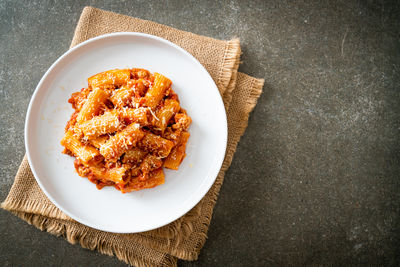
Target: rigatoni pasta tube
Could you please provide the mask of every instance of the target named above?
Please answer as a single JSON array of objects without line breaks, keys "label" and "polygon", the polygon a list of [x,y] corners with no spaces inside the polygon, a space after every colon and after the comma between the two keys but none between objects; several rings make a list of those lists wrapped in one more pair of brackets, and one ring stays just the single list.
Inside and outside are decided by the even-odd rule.
[{"label": "rigatoni pasta tube", "polygon": [[79,140],[75,137],[72,131],[68,131],[65,135],[61,141],[61,145],[62,145],[74,154],[74,156],[81,160],[83,163],[87,163],[99,155],[99,153],[97,149],[88,145],[85,145]]},{"label": "rigatoni pasta tube", "polygon": [[97,88],[92,91],[88,96],[88,97],[86,101],[79,112],[77,118],[77,123],[81,123],[92,118],[100,109],[103,104],[107,99],[108,98],[108,94],[104,91],[101,89]]},{"label": "rigatoni pasta tube", "polygon": [[105,160],[115,161],[125,152],[129,149],[137,144],[146,134],[140,129],[140,124],[132,123],[112,137],[103,145],[100,148],[100,153],[107,159]]},{"label": "rigatoni pasta tube", "polygon": [[124,193],[141,190],[144,189],[152,188],[154,187],[165,183],[165,175],[161,167],[160,169],[153,171],[149,173],[149,178],[145,180],[140,180],[139,178],[135,178],[130,181],[130,182],[125,185],[127,186],[120,187],[121,192]]},{"label": "rigatoni pasta tube", "polygon": [[116,70],[111,70],[100,73],[88,78],[88,85],[92,88],[100,88],[105,89],[118,87],[128,82],[130,78],[131,72],[129,69],[114,69]]},{"label": "rigatoni pasta tube", "polygon": [[132,88],[126,87],[122,87],[114,93],[115,94],[110,97],[110,100],[116,107],[121,108],[128,104],[129,101],[131,101],[134,94],[134,89]]},{"label": "rigatoni pasta tube", "polygon": [[100,149],[101,145],[105,144],[105,143],[109,138],[109,136],[107,135],[103,136],[100,136],[90,140],[91,145],[92,145],[98,149]]},{"label": "rigatoni pasta tube", "polygon": [[185,156],[186,144],[189,138],[190,134],[187,132],[182,132],[181,135],[179,142],[171,151],[171,152],[166,159],[164,163],[164,167],[175,170],[178,170],[180,164]]},{"label": "rigatoni pasta tube", "polygon": [[149,121],[148,117],[149,111],[147,108],[142,107],[140,108],[124,108],[120,109],[119,113],[121,118],[125,120],[128,123],[136,122],[143,126],[149,125]]},{"label": "rigatoni pasta tube", "polygon": [[107,169],[105,168],[100,168],[96,166],[91,166],[90,169],[95,176],[97,177],[95,178],[102,179],[112,181],[116,183],[125,184],[125,182],[123,178],[126,172],[126,169],[122,167],[116,168]]},{"label": "rigatoni pasta tube", "polygon": [[169,79],[162,75],[158,73],[154,73],[154,82],[152,86],[150,86],[150,87],[145,95],[144,100],[144,104],[148,107],[152,109],[153,109],[157,106],[164,96],[165,94],[166,89],[170,87],[172,83]]},{"label": "rigatoni pasta tube", "polygon": [[180,109],[180,107],[179,102],[173,99],[166,99],[163,107],[159,109],[156,113],[156,118],[158,119],[153,118],[153,123],[157,128],[163,132],[165,129],[169,121]]},{"label": "rigatoni pasta tube", "polygon": [[101,135],[107,134],[108,133],[112,133],[116,131],[121,127],[121,123],[118,114],[118,112],[113,111],[109,111],[100,116],[97,116],[79,125],[79,127],[82,131],[84,133],[85,137],[89,139],[93,139]]},{"label": "rigatoni pasta tube", "polygon": [[165,139],[157,135],[151,133],[147,133],[146,135],[141,141],[138,145],[139,147],[156,154],[157,155],[162,158],[167,157],[171,150],[174,145],[172,141]]}]

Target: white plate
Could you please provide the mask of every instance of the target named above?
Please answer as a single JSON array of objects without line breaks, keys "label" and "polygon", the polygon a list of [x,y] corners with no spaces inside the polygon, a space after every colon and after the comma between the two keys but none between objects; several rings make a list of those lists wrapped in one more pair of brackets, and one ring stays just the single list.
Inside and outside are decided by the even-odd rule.
[{"label": "white plate", "polygon": [[[25,142],[28,159],[34,175],[42,190],[53,203],[65,213],[80,223],[104,231],[120,233],[130,233],[146,231],[163,226],[181,217],[199,202],[211,187],[220,169],[225,153],[227,138],[227,124],[225,111],[221,97],[213,80],[201,64],[187,52],[173,43],[154,36],[138,33],[114,33],[93,38],[69,50],[54,63],[45,74],[37,86],[28,108],[25,127]],[[79,177],[73,166],[74,158],[61,153],[63,148],[60,143],[64,133],[64,127],[73,110],[67,101],[71,94],[87,86],[87,78],[102,71],[118,68],[132,68],[134,67],[147,69],[152,72],[159,72],[172,80],[174,90],[179,96],[181,103],[193,120],[189,130],[191,134],[187,147],[187,155],[178,171],[166,170],[166,183],[151,189],[124,194],[112,187],[106,187],[100,190],[86,178]]]}]

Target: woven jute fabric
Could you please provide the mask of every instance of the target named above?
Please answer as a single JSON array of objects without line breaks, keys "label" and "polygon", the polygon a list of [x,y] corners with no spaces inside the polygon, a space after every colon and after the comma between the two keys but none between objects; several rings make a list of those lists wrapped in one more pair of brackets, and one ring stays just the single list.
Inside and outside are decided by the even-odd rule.
[{"label": "woven jute fabric", "polygon": [[78,223],[63,213],[46,197],[37,184],[31,171],[26,156],[22,161],[8,196],[1,206],[38,228],[52,234],[65,237],[70,243],[79,243],[83,248],[95,249],[102,253],[115,256],[129,264],[137,266],[175,266],[178,259],[187,260],[196,260],[206,240],[207,232],[220,188],[226,171],[230,165],[239,140],[246,128],[249,114],[255,106],[262,91],[264,80],[254,78],[238,72],[240,53],[240,44],[238,39],[223,41],[210,38],[179,30],[152,22],[108,12],[90,7],[86,7],[83,11],[77,26],[71,45],[72,47],[86,40],[103,34],[115,32],[141,32],[158,36],[173,42],[191,53],[209,72],[216,84],[223,99],[227,113],[228,127],[228,142],[225,158],[220,171],[213,186],[202,200],[189,212],[175,221],[163,227],[147,232],[131,234],[116,234],[97,230]]}]

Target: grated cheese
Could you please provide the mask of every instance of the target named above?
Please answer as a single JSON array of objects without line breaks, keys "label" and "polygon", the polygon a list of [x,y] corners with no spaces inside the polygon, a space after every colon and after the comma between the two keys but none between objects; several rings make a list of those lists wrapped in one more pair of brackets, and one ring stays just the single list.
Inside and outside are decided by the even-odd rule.
[{"label": "grated cheese", "polygon": [[154,118],[158,121],[159,121],[159,117],[158,119],[157,117],[154,113],[150,107],[147,108],[151,111],[150,112]]}]

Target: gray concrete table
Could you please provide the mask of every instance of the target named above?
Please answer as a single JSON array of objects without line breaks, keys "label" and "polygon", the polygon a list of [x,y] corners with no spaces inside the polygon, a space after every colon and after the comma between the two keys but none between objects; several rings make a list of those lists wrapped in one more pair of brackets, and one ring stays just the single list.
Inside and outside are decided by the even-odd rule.
[{"label": "gray concrete table", "polygon": [[[397,1],[325,1],[251,1],[170,1],[166,3],[155,1],[122,2],[92,1],[4,1],[0,2],[0,126],[1,141],[0,162],[1,166],[0,199],[5,199],[24,152],[23,132],[25,113],[34,88],[46,70],[68,47],[82,8],[88,5],[162,23],[184,30],[220,39],[240,37],[243,50],[241,71],[267,80],[264,91],[250,119],[248,128],[239,145],[231,167],[227,173],[214,214],[207,241],[197,262],[179,262],[179,266],[362,265],[400,265],[400,227],[400,87],[400,7]],[[126,266],[116,259],[90,251],[38,230],[1,209],[0,266]]]}]

